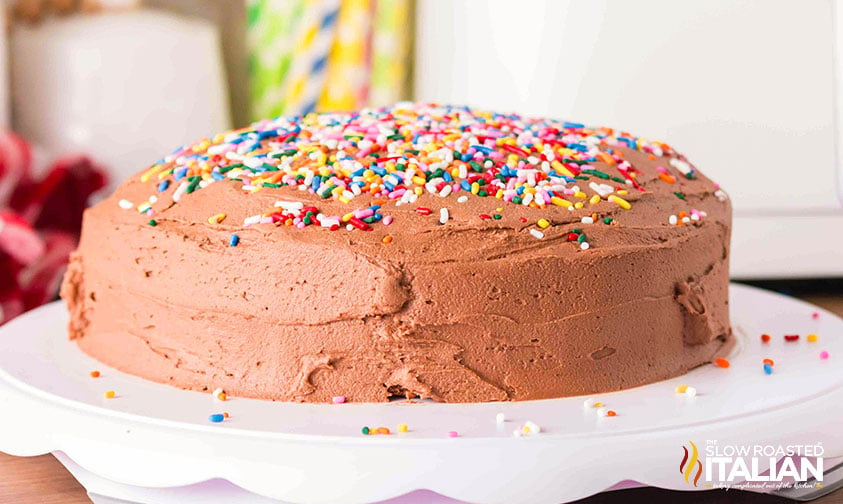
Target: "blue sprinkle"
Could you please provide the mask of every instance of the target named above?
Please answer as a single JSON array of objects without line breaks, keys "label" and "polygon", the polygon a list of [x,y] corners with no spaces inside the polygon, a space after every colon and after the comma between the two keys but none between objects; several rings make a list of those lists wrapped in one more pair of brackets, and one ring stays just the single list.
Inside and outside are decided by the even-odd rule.
[{"label": "blue sprinkle", "polygon": [[772,374],[772,366],[768,363],[764,363],[763,367],[765,374],[770,375]]},{"label": "blue sprinkle", "polygon": [[236,247],[239,243],[240,240],[238,235],[234,234],[233,233],[230,237],[229,244],[231,247]]},{"label": "blue sprinkle", "polygon": [[169,187],[170,183],[168,180],[164,180],[159,183],[158,188],[158,192],[162,192],[166,190]]},{"label": "blue sprinkle", "polygon": [[217,181],[224,180],[225,178],[225,176],[217,171],[215,171],[211,173],[212,178]]},{"label": "blue sprinkle", "polygon": [[493,152],[493,149],[482,145],[475,144],[470,146],[470,148],[474,148],[476,150],[483,152],[487,154]]},{"label": "blue sprinkle", "polygon": [[311,187],[314,191],[318,191],[319,188],[322,182],[320,177],[318,176],[314,176],[312,181],[311,183]]},{"label": "blue sprinkle", "polygon": [[563,128],[584,128],[584,124],[580,123],[572,122],[565,121],[564,123],[563,121]]},{"label": "blue sprinkle", "polygon": [[175,180],[180,180],[186,176],[188,169],[184,167],[183,167],[174,171],[174,176]]},{"label": "blue sprinkle", "polygon": [[445,171],[442,175],[443,179],[447,182],[451,182],[453,181],[453,177],[452,176],[449,172]]},{"label": "blue sprinkle", "polygon": [[468,191],[472,190],[471,189],[471,184],[466,180],[462,180],[460,184],[460,186],[463,190]]},{"label": "blue sprinkle", "polygon": [[460,161],[466,162],[470,161],[472,159],[472,155],[468,154],[463,154],[460,159],[462,160]]},{"label": "blue sprinkle", "polygon": [[208,418],[210,422],[217,423],[223,422],[224,418],[224,414],[213,414],[208,417]]}]

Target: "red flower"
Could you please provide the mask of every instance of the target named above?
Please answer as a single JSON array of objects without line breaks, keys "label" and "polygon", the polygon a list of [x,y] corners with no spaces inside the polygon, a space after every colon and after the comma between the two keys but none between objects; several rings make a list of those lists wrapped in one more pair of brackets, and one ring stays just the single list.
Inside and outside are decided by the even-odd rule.
[{"label": "red flower", "polygon": [[32,171],[32,157],[29,145],[14,134],[0,132],[0,325],[25,311],[34,308],[55,298],[70,253],[75,247],[80,233],[83,211],[88,205],[91,195],[106,186],[106,178],[103,170],[86,157],[80,156],[64,158],[54,162],[41,180],[35,180]]}]

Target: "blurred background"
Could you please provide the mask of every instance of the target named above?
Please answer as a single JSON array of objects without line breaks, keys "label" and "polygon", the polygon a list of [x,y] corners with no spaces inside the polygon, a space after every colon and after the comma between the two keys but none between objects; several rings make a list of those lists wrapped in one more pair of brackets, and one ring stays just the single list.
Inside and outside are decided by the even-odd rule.
[{"label": "blurred background", "polygon": [[835,0],[710,0],[703,2],[596,0],[451,0],[6,0],[0,13],[0,213],[0,322],[54,297],[63,262],[74,245],[84,207],[125,178],[180,145],[263,117],[384,105],[406,99],[445,102],[621,127],[644,137],[669,141],[730,193],[735,209],[732,258],[733,277],[778,286],[838,286],[843,273],[843,180],[840,153],[840,11]]}]

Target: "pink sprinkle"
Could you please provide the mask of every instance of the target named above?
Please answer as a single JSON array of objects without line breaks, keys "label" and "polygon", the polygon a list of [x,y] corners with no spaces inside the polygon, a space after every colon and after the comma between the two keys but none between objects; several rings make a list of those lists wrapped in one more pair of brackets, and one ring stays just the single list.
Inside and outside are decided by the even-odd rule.
[{"label": "pink sprinkle", "polygon": [[829,352],[827,351],[821,351],[819,355],[819,356],[821,360],[825,360],[829,359]]},{"label": "pink sprinkle", "polygon": [[335,404],[342,404],[346,402],[346,397],[344,396],[335,396],[332,398],[332,402]]},{"label": "pink sprinkle", "polygon": [[450,431],[447,433],[448,437],[454,438],[459,436],[458,432],[454,431]]},{"label": "pink sprinkle", "polygon": [[383,224],[385,225],[389,225],[392,223],[393,219],[393,217],[391,216],[387,216],[383,218]]},{"label": "pink sprinkle", "polygon": [[814,320],[818,319],[820,315],[819,312],[815,312],[817,311],[813,312],[811,316]]}]

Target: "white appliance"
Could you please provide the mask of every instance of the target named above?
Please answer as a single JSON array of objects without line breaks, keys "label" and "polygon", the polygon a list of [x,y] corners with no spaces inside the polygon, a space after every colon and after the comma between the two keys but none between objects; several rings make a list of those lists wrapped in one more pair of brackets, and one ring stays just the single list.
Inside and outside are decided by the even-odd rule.
[{"label": "white appliance", "polygon": [[416,99],[471,105],[619,127],[645,137],[666,141],[688,156],[705,173],[718,181],[731,196],[735,210],[731,271],[736,278],[769,278],[843,276],[843,165],[841,126],[843,119],[843,77],[839,60],[843,54],[843,5],[834,0],[708,0],[704,2],[679,2],[672,0],[552,0],[486,1],[457,0],[449,2],[419,2],[415,79]]}]

